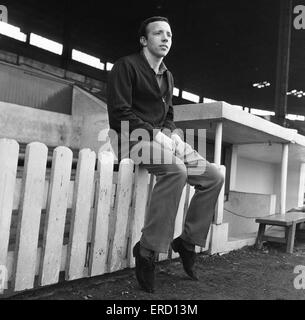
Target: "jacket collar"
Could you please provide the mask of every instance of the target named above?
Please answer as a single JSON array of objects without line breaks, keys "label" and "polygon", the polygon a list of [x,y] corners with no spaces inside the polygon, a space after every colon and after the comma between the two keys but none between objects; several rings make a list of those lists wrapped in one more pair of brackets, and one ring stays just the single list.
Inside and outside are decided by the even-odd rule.
[{"label": "jacket collar", "polygon": [[[160,75],[164,73],[164,72],[168,70],[164,62],[162,61],[159,67],[159,70],[157,74]],[[145,55],[143,49],[142,51],[141,49],[140,54],[144,59],[149,67],[153,70],[154,73],[156,74],[153,68],[152,69],[151,67],[148,61],[146,56]]]}]

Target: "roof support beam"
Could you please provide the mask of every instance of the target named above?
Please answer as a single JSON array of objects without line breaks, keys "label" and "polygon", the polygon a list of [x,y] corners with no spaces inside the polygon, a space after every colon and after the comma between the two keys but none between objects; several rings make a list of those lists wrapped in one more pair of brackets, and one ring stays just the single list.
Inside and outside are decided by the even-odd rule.
[{"label": "roof support beam", "polygon": [[64,17],[63,30],[63,51],[62,56],[61,67],[64,69],[68,69],[68,65],[71,58],[71,54],[72,50],[71,45],[71,29],[73,13],[73,5],[71,1],[72,0],[65,0],[63,4],[65,13]]},{"label": "roof support beam", "polygon": [[280,10],[279,33],[278,43],[277,64],[276,82],[275,101],[275,121],[281,125],[286,126],[286,121],[285,117],[287,113],[287,96],[289,76],[289,65],[290,53],[291,35],[292,13],[292,0],[280,0]]}]

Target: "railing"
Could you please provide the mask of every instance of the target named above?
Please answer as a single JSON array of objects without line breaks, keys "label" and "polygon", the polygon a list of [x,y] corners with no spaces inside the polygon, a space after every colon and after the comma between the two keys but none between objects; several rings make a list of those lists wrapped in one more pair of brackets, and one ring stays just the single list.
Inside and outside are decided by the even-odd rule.
[{"label": "railing", "polygon": [[[70,280],[99,275],[128,267],[134,267],[134,260],[131,254],[131,248],[139,240],[151,191],[155,182],[154,176],[134,164],[131,159],[125,159],[120,162],[118,173],[114,171],[114,160],[111,152],[102,152],[98,156],[88,148],[80,150],[76,167],[72,166],[73,154],[69,148],[60,146],[54,149],[51,168],[47,169],[48,147],[36,141],[27,145],[24,158],[24,166],[18,168],[19,144],[14,140],[0,138],[0,293],[13,292],[58,283],[61,279]],[[192,186],[185,185],[177,214],[174,237],[182,232],[183,219],[194,190]],[[159,254],[160,261],[177,255],[169,250],[169,254]],[[197,247],[197,251],[203,250]]]}]

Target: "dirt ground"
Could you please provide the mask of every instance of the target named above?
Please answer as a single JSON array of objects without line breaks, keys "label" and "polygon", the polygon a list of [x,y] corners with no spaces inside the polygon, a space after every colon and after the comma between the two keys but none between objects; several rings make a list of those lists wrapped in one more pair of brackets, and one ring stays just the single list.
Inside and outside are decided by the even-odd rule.
[{"label": "dirt ground", "polygon": [[197,270],[200,280],[194,281],[185,276],[180,260],[164,261],[157,264],[156,281],[156,293],[149,294],[140,290],[136,281],[133,269],[127,269],[111,274],[68,282],[64,282],[56,285],[29,291],[9,297],[8,299],[29,300],[161,300],[290,300],[294,299],[301,300],[305,299],[305,289],[294,289],[294,279],[298,274],[294,274],[294,268],[298,265],[305,265],[305,242],[296,242],[293,255],[285,253],[285,246],[278,244],[265,244],[262,250],[257,250],[253,247],[248,247],[222,255],[209,256],[204,254],[198,254]]}]

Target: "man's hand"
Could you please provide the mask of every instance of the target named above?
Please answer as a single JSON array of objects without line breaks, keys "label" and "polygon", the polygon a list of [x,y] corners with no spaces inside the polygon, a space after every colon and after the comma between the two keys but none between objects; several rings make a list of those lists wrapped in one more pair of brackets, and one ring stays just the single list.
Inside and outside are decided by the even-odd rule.
[{"label": "man's hand", "polygon": [[156,134],[155,139],[155,141],[159,143],[166,149],[170,150],[172,152],[176,151],[175,150],[175,142],[170,138],[166,135],[160,131]]},{"label": "man's hand", "polygon": [[184,154],[185,148],[185,143],[180,137],[177,133],[175,133],[171,135],[171,137],[175,144],[175,149],[177,153],[177,154],[181,155]]}]

